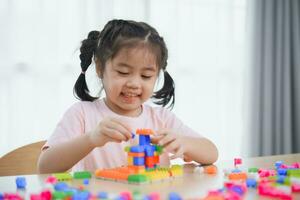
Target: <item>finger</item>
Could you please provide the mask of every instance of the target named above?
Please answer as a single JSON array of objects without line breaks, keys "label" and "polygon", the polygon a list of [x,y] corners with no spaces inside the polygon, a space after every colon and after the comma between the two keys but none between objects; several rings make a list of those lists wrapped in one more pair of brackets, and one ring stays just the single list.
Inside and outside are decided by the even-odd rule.
[{"label": "finger", "polygon": [[168,144],[176,139],[174,135],[167,135],[165,136],[159,140],[158,144],[164,147],[168,145]]},{"label": "finger", "polygon": [[132,131],[133,133],[133,131],[129,125],[128,125],[124,122],[119,119],[115,118],[111,118],[111,120],[122,125],[123,127],[127,129],[127,131],[131,133]]},{"label": "finger", "polygon": [[119,121],[111,120],[109,124],[108,125],[109,128],[111,129],[115,129],[124,135],[127,139],[128,140],[132,138],[132,135],[130,131],[128,131],[128,129],[121,123]]},{"label": "finger", "polygon": [[184,156],[184,151],[182,147],[180,147],[176,152],[175,154],[170,157],[170,159],[181,158],[185,157]]},{"label": "finger", "polygon": [[120,133],[118,130],[107,127],[105,127],[103,131],[104,134],[108,137],[114,141],[120,142],[121,141],[127,141],[127,139],[124,134]]},{"label": "finger", "polygon": [[165,136],[159,136],[154,135],[150,136],[151,143],[155,144],[159,144],[157,143]]},{"label": "finger", "polygon": [[180,144],[175,140],[176,141],[171,142],[166,146],[164,147],[165,151],[172,153],[175,153],[180,148]]}]

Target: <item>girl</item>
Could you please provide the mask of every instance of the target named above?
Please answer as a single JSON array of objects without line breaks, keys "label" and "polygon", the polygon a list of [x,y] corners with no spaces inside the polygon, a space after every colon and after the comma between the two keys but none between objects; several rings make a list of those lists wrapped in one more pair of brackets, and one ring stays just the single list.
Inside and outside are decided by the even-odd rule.
[{"label": "girl", "polygon": [[[75,171],[88,170],[92,171],[101,168],[112,168],[128,164],[124,147],[138,143],[136,139],[132,139],[132,133],[138,128],[152,128],[157,134],[152,138],[152,142],[164,146],[164,152],[160,158],[160,165],[169,165],[171,159],[182,157],[186,160],[193,160],[202,164],[209,164],[215,162],[218,154],[215,145],[210,141],[184,125],[176,116],[164,107],[168,105],[172,107],[175,101],[173,80],[166,70],[168,53],[164,40],[154,28],[143,22],[120,20],[112,20],[107,23],[101,32],[95,31],[90,32],[87,39],[83,40],[80,50],[81,67],[82,71],[74,87],[74,92],[81,101],[69,108],[44,146],[38,162],[38,166],[40,173],[62,172],[71,169]],[[103,99],[90,96],[84,74],[94,59],[96,71],[106,95]],[[160,90],[153,92],[156,81],[161,72],[164,77],[164,84]],[[154,107],[144,104],[150,98],[161,107]],[[173,154],[170,158],[169,153]]]}]

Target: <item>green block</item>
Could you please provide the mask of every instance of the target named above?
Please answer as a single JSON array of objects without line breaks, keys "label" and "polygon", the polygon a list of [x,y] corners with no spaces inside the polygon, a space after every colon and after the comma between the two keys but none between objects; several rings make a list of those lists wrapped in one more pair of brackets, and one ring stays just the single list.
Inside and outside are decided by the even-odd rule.
[{"label": "green block", "polygon": [[54,191],[52,194],[52,199],[57,200],[62,200],[66,198],[67,196],[68,195],[64,193],[66,192],[58,191]]},{"label": "green block", "polygon": [[126,146],[124,149],[125,152],[130,152],[130,146]]},{"label": "green block", "polygon": [[139,191],[134,191],[132,196],[134,197],[131,199],[136,200],[144,200],[145,199],[143,194]]},{"label": "green block", "polygon": [[155,145],[155,149],[159,155],[162,154],[163,151],[163,147],[159,145]]},{"label": "green block", "polygon": [[294,176],[299,177],[300,175],[300,169],[288,169],[287,171],[287,175],[290,176]]},{"label": "green block", "polygon": [[73,177],[75,179],[86,179],[86,178],[90,179],[92,176],[90,172],[88,171],[82,171],[78,172],[74,172]]},{"label": "green block", "polygon": [[59,181],[65,181],[72,180],[72,175],[69,173],[56,173],[52,175]]},{"label": "green block", "polygon": [[127,180],[128,180],[129,183],[145,183],[149,181],[148,177],[146,175],[140,174],[131,174],[133,175],[129,175]]},{"label": "green block", "polygon": [[248,171],[250,173],[257,173],[258,172],[258,168],[252,167],[253,168],[249,168]]}]

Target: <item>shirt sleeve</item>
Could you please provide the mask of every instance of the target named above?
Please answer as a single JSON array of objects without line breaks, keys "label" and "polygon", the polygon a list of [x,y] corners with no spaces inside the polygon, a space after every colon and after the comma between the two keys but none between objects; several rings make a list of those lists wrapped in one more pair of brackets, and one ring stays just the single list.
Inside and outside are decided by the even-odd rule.
[{"label": "shirt sleeve", "polygon": [[65,142],[71,139],[72,138],[77,137],[85,132],[84,121],[84,115],[83,110],[80,104],[81,103],[76,103],[68,109],[64,114],[62,118],[57,125],[54,131],[47,141],[45,145],[42,148],[42,150],[46,149],[54,145]]},{"label": "shirt sleeve", "polygon": [[165,123],[165,128],[172,129],[178,131],[178,133],[188,136],[195,137],[202,137],[202,135],[192,129],[183,123],[175,114],[168,110],[164,108],[162,108],[162,116],[165,118],[163,119]]}]

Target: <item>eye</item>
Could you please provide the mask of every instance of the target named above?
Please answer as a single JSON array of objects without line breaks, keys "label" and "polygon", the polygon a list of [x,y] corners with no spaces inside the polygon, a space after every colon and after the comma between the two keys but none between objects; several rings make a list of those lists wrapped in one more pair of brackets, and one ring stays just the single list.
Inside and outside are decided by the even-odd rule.
[{"label": "eye", "polygon": [[143,80],[144,79],[149,79],[153,77],[151,76],[150,76],[142,75]]},{"label": "eye", "polygon": [[127,72],[117,71],[118,74],[123,75],[128,75],[130,73]]}]

